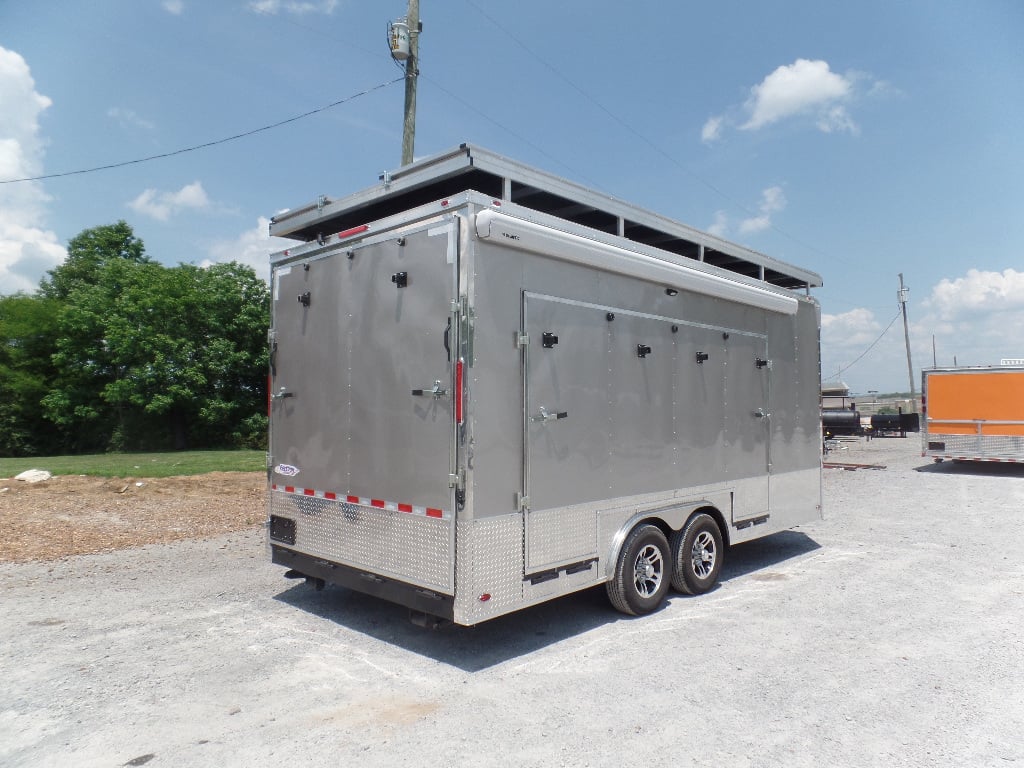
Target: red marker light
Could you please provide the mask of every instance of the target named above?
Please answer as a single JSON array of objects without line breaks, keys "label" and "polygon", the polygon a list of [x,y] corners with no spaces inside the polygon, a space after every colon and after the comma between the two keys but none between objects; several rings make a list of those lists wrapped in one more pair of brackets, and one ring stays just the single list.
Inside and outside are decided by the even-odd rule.
[{"label": "red marker light", "polygon": [[363,225],[351,228],[338,233],[337,235],[340,240],[348,237],[368,231],[369,225]]},{"label": "red marker light", "polygon": [[456,366],[455,387],[455,419],[458,424],[462,424],[464,420],[463,405],[464,375],[464,362],[461,357],[457,362]]}]

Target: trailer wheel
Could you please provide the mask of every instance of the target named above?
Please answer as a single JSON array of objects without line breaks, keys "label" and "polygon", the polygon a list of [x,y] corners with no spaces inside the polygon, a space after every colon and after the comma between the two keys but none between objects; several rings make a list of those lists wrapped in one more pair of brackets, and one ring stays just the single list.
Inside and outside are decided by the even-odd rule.
[{"label": "trailer wheel", "polygon": [[606,585],[610,601],[617,610],[629,615],[642,615],[656,610],[662,603],[670,585],[670,552],[667,539],[660,529],[650,524],[642,524],[633,529],[626,538],[619,556],[612,579]]},{"label": "trailer wheel", "polygon": [[695,595],[705,593],[713,587],[718,579],[724,555],[722,534],[715,519],[706,513],[700,513],[693,516],[681,530],[673,533],[671,540],[671,548],[673,563],[672,587],[685,594]]}]

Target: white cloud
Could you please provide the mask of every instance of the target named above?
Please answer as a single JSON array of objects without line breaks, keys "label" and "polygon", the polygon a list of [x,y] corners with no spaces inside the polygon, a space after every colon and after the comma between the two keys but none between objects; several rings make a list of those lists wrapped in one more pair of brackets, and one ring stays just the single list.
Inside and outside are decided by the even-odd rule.
[{"label": "white cloud", "polygon": [[117,121],[122,127],[129,128],[140,128],[148,131],[152,131],[156,127],[152,122],[144,119],[132,110],[118,107],[113,107],[107,110],[107,116]]},{"label": "white cloud", "polygon": [[184,9],[184,4],[183,0],[164,0],[162,5],[165,10],[173,15],[181,15]]},{"label": "white cloud", "polygon": [[201,210],[210,208],[210,201],[200,181],[196,181],[175,192],[160,192],[154,189],[147,189],[128,204],[133,210],[161,221],[166,221],[173,215],[185,210]]},{"label": "white cloud", "polygon": [[[742,220],[736,229],[736,233],[740,235],[749,235],[765,230],[773,226],[772,215],[785,209],[787,202],[782,188],[778,186],[772,186],[762,191],[757,215]],[[724,238],[730,236],[730,221],[725,211],[716,211],[713,224],[707,228],[708,233]]]},{"label": "white cloud", "polygon": [[823,313],[821,317],[822,345],[835,349],[860,352],[877,337],[883,327],[876,319],[873,312],[864,308],[858,308],[836,315]]},{"label": "white cloud", "polygon": [[761,202],[759,206],[760,215],[741,221],[739,228],[740,234],[750,234],[765,230],[772,226],[772,214],[784,210],[787,204],[782,188],[774,186],[763,190]]},{"label": "white cloud", "polygon": [[708,232],[713,235],[724,238],[728,232],[728,217],[724,211],[716,211],[714,221],[707,229]]},{"label": "white cloud", "polygon": [[997,364],[1003,357],[1024,357],[1024,273],[1008,268],[1001,272],[970,269],[962,277],[941,279],[921,303],[922,315],[913,324],[913,334],[925,352],[927,364],[931,363],[931,337],[935,337],[937,361],[940,365],[952,364],[954,356],[959,365],[980,365]]},{"label": "white cloud", "polygon": [[933,287],[930,297],[923,304],[930,309],[942,320],[953,322],[982,314],[998,312],[1024,312],[1024,273],[1009,268],[1001,272],[984,271],[969,269],[966,275],[952,280],[945,278]]},{"label": "white cloud", "polygon": [[744,106],[750,117],[741,129],[752,130],[807,112],[828,113],[837,105],[850,97],[852,90],[851,81],[831,71],[828,63],[822,60],[799,59],[791,65],[779,67],[751,89],[751,96]]},{"label": "white cloud", "polygon": [[[1024,356],[1024,273],[1010,268],[1000,272],[971,269],[959,277],[942,279],[919,301],[913,300],[917,291],[910,287],[908,314],[915,388],[920,388],[920,369],[933,365],[995,365],[1002,358]],[[822,376],[827,380],[835,379],[837,370],[847,369],[841,376],[855,391],[878,390],[906,390],[909,386],[904,335],[898,313],[899,306],[894,302],[892,315],[878,319],[871,310],[860,308],[841,314],[822,313]],[[888,332],[878,340],[887,324],[895,318]]]},{"label": "white cloud", "polygon": [[[54,232],[45,229],[46,207],[49,199],[39,182],[21,182],[0,185],[0,293],[33,292],[46,271],[58,265],[67,255]],[[0,46],[0,138],[0,179],[13,179],[40,175],[43,169],[44,141],[39,132],[39,117],[52,103],[50,99],[38,93],[28,65],[20,54]]]},{"label": "white cloud", "polygon": [[318,2],[295,0],[251,0],[248,6],[254,12],[272,15],[282,11],[298,15],[304,15],[310,13],[317,13],[332,14],[337,5],[337,0],[322,0]]},{"label": "white cloud", "polygon": [[741,130],[754,131],[782,121],[803,118],[825,133],[859,133],[859,127],[850,113],[850,106],[862,98],[879,98],[898,93],[890,84],[875,80],[865,73],[852,71],[845,74],[833,72],[825,60],[797,59],[794,63],[777,67],[759,83],[751,87],[748,99],[741,105],[730,108],[726,114],[711,117],[705,122],[701,134],[702,142],[710,144],[720,139],[727,127],[737,127]]},{"label": "white cloud", "polygon": [[705,123],[701,132],[701,138],[702,142],[709,144],[720,139],[724,117],[719,116],[709,118]]},{"label": "white cloud", "polygon": [[214,263],[235,261],[253,267],[260,278],[269,282],[269,254],[294,246],[296,241],[269,236],[269,219],[260,216],[255,227],[244,232],[235,239],[215,242],[208,250],[209,258],[200,265],[206,267]]},{"label": "white cloud", "polygon": [[899,391],[906,389],[908,382],[906,370],[905,348],[902,333],[897,333],[895,326],[890,326],[884,335],[891,316],[880,321],[870,309],[857,308],[840,314],[821,313],[821,374],[824,381],[844,380],[855,391],[863,392],[869,389]]}]

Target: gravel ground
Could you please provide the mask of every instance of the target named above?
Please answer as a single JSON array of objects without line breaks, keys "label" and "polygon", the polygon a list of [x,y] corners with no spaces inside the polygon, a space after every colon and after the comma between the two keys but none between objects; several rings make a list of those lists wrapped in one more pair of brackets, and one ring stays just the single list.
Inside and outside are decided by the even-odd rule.
[{"label": "gravel ground", "polygon": [[825,520],[731,550],[718,590],[697,598],[675,596],[655,615],[632,620],[613,612],[599,588],[474,627],[426,631],[409,624],[403,609],[333,587],[318,593],[282,578],[283,569],[269,564],[261,529],[63,559],[0,565],[0,677],[0,765],[7,766],[374,766],[596,766],[705,764],[727,766],[1007,766],[1024,762],[1024,469],[1003,465],[932,465],[913,438],[859,442],[828,456],[829,461],[886,465],[886,469],[825,470]]}]

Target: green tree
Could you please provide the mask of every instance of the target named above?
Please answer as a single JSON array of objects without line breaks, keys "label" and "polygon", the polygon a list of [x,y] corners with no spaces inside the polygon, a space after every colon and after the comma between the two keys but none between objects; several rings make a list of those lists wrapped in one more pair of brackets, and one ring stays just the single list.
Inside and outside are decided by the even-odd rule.
[{"label": "green tree", "polygon": [[133,228],[122,219],[114,224],[100,226],[84,230],[69,241],[67,260],[49,272],[40,284],[39,293],[44,297],[65,300],[75,288],[84,285],[96,285],[101,268],[111,261],[120,260],[136,263],[152,263],[146,254],[143,241],[135,236]]},{"label": "green tree", "polygon": [[58,423],[78,426],[76,433],[84,443],[103,442],[108,449],[218,447],[261,440],[265,405],[265,340],[269,307],[269,290],[250,268],[233,263],[201,268],[185,264],[171,269],[150,261],[107,260],[95,273],[95,283],[82,282],[71,289],[61,320],[61,335],[54,358],[60,370],[58,384],[45,400],[50,416]]},{"label": "green tree", "polygon": [[60,446],[60,434],[54,424],[46,419],[41,401],[46,394],[54,374],[52,359],[57,337],[59,302],[41,297],[17,294],[0,297],[0,419],[0,456],[28,456],[55,452]]}]

